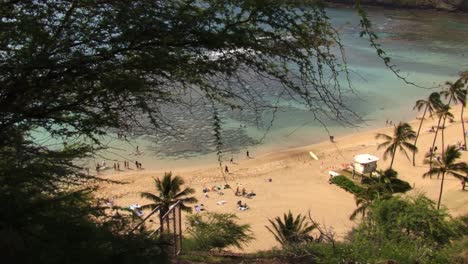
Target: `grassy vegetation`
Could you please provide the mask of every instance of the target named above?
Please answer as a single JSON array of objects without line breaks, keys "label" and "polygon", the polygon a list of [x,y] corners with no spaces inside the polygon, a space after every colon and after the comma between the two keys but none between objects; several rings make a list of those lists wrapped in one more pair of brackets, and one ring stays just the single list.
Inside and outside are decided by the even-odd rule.
[{"label": "grassy vegetation", "polygon": [[178,259],[193,262],[199,262],[212,264],[223,263],[230,260],[228,258],[220,256],[201,255],[189,254],[179,255]]},{"label": "grassy vegetation", "polygon": [[377,200],[368,208],[369,212],[349,234],[344,241],[331,243],[317,240],[304,244],[297,244],[279,249],[274,249],[257,253],[232,256],[183,256],[182,259],[198,262],[209,263],[273,263],[278,264],[289,263],[386,263],[390,260],[400,263],[437,264],[453,263],[455,264],[468,263],[468,216],[455,219],[451,218],[444,210],[437,210],[434,202],[423,196],[417,196],[408,198],[395,197],[385,200]]},{"label": "grassy vegetation", "polygon": [[213,213],[204,213],[202,214],[195,214],[187,216],[188,230],[189,237],[184,240],[184,249],[191,251],[201,250],[208,251],[214,249],[222,249],[226,247],[233,247],[242,248],[242,246],[253,239],[249,225],[242,225],[237,223],[238,218],[235,214]]},{"label": "grassy vegetation", "polygon": [[335,184],[340,187],[349,192],[353,194],[357,194],[361,192],[362,192],[363,188],[355,183],[353,181],[342,175],[338,175],[340,176],[333,177],[331,180],[332,183]]}]

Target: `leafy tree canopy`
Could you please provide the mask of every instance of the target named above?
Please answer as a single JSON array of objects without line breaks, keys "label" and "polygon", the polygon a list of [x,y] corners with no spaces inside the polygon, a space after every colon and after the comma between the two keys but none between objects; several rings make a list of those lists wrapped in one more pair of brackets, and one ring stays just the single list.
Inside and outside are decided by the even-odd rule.
[{"label": "leafy tree canopy", "polygon": [[245,244],[253,239],[250,228],[250,225],[242,224],[237,223],[238,218],[235,214],[213,213],[204,213],[202,214],[195,214],[187,216],[188,232],[190,236],[186,242],[189,243],[189,249],[196,250],[201,250],[222,249],[231,246],[242,249]]},{"label": "leafy tree canopy", "polygon": [[[186,0],[164,1],[88,1],[3,1],[0,5],[0,57],[0,108],[0,128],[7,129],[20,126],[24,129],[41,128],[61,136],[87,135],[92,137],[105,133],[109,127],[138,130],[147,129],[167,131],[172,123],[164,117],[164,106],[208,104],[210,109],[223,105],[233,108],[250,109],[261,107],[272,107],[272,103],[262,99],[267,91],[296,99],[306,104],[317,118],[325,116],[345,122],[352,114],[344,103],[342,95],[345,91],[338,82],[338,74],[347,72],[344,57],[340,56],[341,46],[337,32],[330,24],[323,5],[315,1],[198,1]],[[257,87],[254,91],[248,84],[254,83]]]},{"label": "leafy tree canopy", "polygon": [[[55,257],[57,263],[69,262],[66,258],[74,254],[55,254],[70,241],[89,249],[100,249],[111,240],[127,242],[124,225],[108,229],[106,235],[87,243],[91,239],[84,234],[95,232],[88,229],[77,232],[67,221],[103,230],[101,224],[110,221],[89,194],[94,177],[82,171],[75,160],[92,156],[101,136],[117,129],[137,133],[150,132],[172,134],[176,129],[175,120],[165,115],[175,109],[189,110],[194,106],[205,108],[210,114],[208,120],[216,124],[216,138],[220,139],[218,108],[250,110],[255,113],[264,109],[274,109],[275,100],[267,99],[269,95],[297,100],[307,105],[316,118],[326,117],[345,122],[356,116],[346,107],[344,99],[349,86],[340,86],[339,74],[348,74],[337,32],[330,24],[323,5],[316,1],[236,1],[190,0],[156,1],[152,0],[126,1],[67,0],[63,1],[0,1],[0,200],[4,201],[0,218],[0,232],[7,232],[10,236],[0,236],[0,245],[6,245],[12,256],[29,256],[30,260]],[[47,146],[33,137],[38,130],[66,142],[67,146]],[[369,33],[370,22],[361,11],[363,33]],[[375,43],[375,35],[369,34],[372,44],[381,58],[384,53]],[[103,253],[103,262],[113,259],[114,249]],[[156,253],[145,249],[142,256],[153,257]],[[86,250],[81,248],[80,253],[87,256],[97,255]],[[7,243],[12,235],[18,243]],[[43,250],[42,245],[58,250]],[[127,256],[135,255],[137,251],[127,252]]]}]

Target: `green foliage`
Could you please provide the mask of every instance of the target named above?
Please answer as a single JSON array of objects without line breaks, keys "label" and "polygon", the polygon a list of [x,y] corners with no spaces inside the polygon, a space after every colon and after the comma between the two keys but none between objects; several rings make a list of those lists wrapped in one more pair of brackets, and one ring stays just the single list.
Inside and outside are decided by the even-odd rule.
[{"label": "green foliage", "polygon": [[411,185],[407,182],[397,178],[398,174],[394,169],[388,169],[384,171],[381,170],[377,172],[379,176],[375,177],[366,177],[362,179],[362,185],[373,186],[378,191],[382,194],[386,192],[393,194],[396,193],[404,193],[412,189]]},{"label": "green foliage", "polygon": [[457,232],[457,227],[447,214],[446,212],[436,209],[435,203],[423,196],[419,196],[412,198],[391,197],[391,199],[375,201],[370,207],[367,215],[358,226],[354,229],[350,235],[349,240],[352,250],[350,257],[357,261],[381,261],[387,259],[392,259],[402,263],[431,263],[438,255],[437,251],[449,244],[451,240],[460,236]]},{"label": "green foliage", "polygon": [[187,216],[188,231],[190,237],[184,240],[184,250],[203,250],[205,251],[213,249],[221,249],[232,246],[238,248],[242,248],[244,244],[252,240],[253,236],[251,235],[250,226],[248,225],[242,225],[237,223],[238,217],[233,214],[215,213],[204,213],[200,214],[194,214]]},{"label": "green foliage", "polygon": [[399,123],[395,128],[392,136],[380,133],[377,133],[375,137],[377,139],[384,139],[385,141],[379,144],[377,149],[385,148],[383,159],[387,159],[391,155],[391,162],[389,168],[392,168],[396,152],[398,150],[404,154],[408,159],[410,159],[406,151],[407,150],[413,153],[417,152],[417,147],[412,143],[416,138],[416,133],[408,123]]},{"label": "green foliage", "polygon": [[[183,0],[165,1],[143,0],[129,2],[117,1],[1,1],[0,6],[0,48],[1,52],[0,75],[0,199],[3,205],[0,216],[0,237],[0,252],[6,252],[3,258],[15,257],[50,263],[87,262],[117,262],[128,257],[137,262],[141,255],[150,264],[160,254],[152,250],[156,242],[149,240],[124,245],[131,238],[124,236],[131,222],[127,219],[115,223],[89,194],[98,178],[83,172],[77,164],[84,162],[106,146],[100,142],[101,136],[118,130],[136,134],[171,135],[182,132],[165,114],[167,107],[177,108],[199,103],[195,107],[205,106],[207,100],[214,108],[262,110],[260,105],[269,110],[275,106],[265,100],[262,92],[253,92],[248,82],[258,79],[256,89],[270,89],[272,84],[287,93],[301,99],[310,109],[320,109],[323,117],[332,114],[342,121],[358,117],[346,107],[339,92],[349,86],[341,87],[339,73],[347,74],[345,57],[335,53],[336,47],[343,52],[337,32],[331,25],[324,6],[314,1],[187,1]],[[33,137],[39,132],[48,138],[44,141]],[[213,53],[226,54],[212,59]],[[322,86],[328,82],[332,90]],[[216,133],[218,142],[222,133]],[[113,260],[116,253],[122,256]],[[214,120],[218,126],[221,120]]]},{"label": "green foliage", "polygon": [[447,263],[460,264],[464,264],[468,263],[468,237],[465,233],[465,236],[461,239],[454,241],[443,249],[436,253],[439,253],[433,258],[435,259],[434,263]]},{"label": "green foliage", "polygon": [[403,180],[399,179],[392,179],[390,183],[393,191],[395,193],[404,193],[412,189],[411,185],[407,182]]},{"label": "green foliage", "polygon": [[225,258],[216,256],[204,255],[201,256],[197,255],[189,255],[185,254],[177,257],[177,259],[181,260],[190,261],[189,263],[193,263],[191,262],[198,263],[207,263],[212,264],[221,263],[225,263],[227,262]]},{"label": "green foliage", "polygon": [[300,214],[298,214],[295,218],[292,213],[288,212],[283,215],[283,219],[277,217],[274,219],[268,219],[271,226],[265,226],[274,236],[277,241],[284,247],[292,246],[303,243],[313,241],[314,239],[310,233],[317,228],[317,224],[309,223],[306,218],[306,217]]},{"label": "green foliage", "polygon": [[437,210],[434,202],[423,196],[417,196],[413,198],[392,197],[385,200],[377,200],[368,206],[369,211],[359,224],[353,230],[344,241],[335,243],[307,243],[285,248],[281,251],[274,251],[264,252],[259,256],[290,258],[292,263],[298,263],[300,259],[307,263],[384,263],[390,259],[399,263],[443,264],[448,263],[465,263],[468,258],[468,242],[467,237],[468,215],[457,219],[451,219],[445,211]]},{"label": "green foliage", "polygon": [[332,183],[337,185],[347,191],[353,194],[359,194],[363,189],[362,187],[356,184],[351,180],[344,176],[340,175],[332,178],[331,181]]},{"label": "green foliage", "polygon": [[191,195],[195,193],[195,189],[188,187],[182,190],[182,185],[186,182],[179,176],[172,177],[172,173],[170,171],[169,173],[165,173],[162,179],[154,179],[155,184],[155,188],[158,194],[156,195],[151,193],[145,192],[141,193],[141,197],[145,198],[153,202],[153,203],[142,206],[143,209],[150,209],[152,210],[158,206],[162,206],[161,207],[160,213],[164,215],[169,209],[169,207],[179,201],[181,201],[180,205],[181,209],[188,212],[192,211],[191,207],[186,206],[186,204],[192,204],[197,202],[197,199]]},{"label": "green foliage", "polygon": [[350,217],[352,221],[360,214],[365,215],[367,209],[374,201],[391,198],[394,193],[404,193],[410,190],[412,186],[407,182],[397,178],[397,172],[390,168],[386,170],[378,172],[379,176],[375,177],[363,177],[361,181],[361,185],[358,185],[346,177],[341,175],[332,178],[331,182],[339,186],[349,192],[355,194],[356,203],[357,207]]},{"label": "green foliage", "polygon": [[425,160],[425,163],[431,164],[429,171],[423,174],[423,178],[434,175],[438,175],[441,174],[442,176],[437,208],[440,208],[443,191],[444,181],[446,175],[450,175],[462,180],[467,178],[466,176],[468,172],[468,164],[465,162],[459,160],[461,156],[461,152],[453,145],[448,145],[442,156],[438,159],[432,159],[432,154],[430,158]]}]

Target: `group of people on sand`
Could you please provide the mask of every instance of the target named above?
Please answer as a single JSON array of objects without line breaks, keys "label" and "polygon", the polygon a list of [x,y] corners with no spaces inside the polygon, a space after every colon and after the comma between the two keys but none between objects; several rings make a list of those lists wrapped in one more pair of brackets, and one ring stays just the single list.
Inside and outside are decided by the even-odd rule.
[{"label": "group of people on sand", "polygon": [[251,198],[257,195],[253,192],[253,190],[249,193],[247,193],[245,188],[242,188],[241,192],[239,189],[239,187],[237,187],[235,192],[235,196],[242,196],[242,197],[250,199]]},{"label": "group of people on sand", "polygon": [[205,198],[209,198],[208,192],[215,192],[220,195],[224,195],[225,194],[221,191],[224,189],[229,189],[230,187],[230,185],[228,184],[223,185],[218,185],[210,187],[212,188],[203,187],[202,193],[203,191]]},{"label": "group of people on sand", "polygon": [[246,203],[242,204],[242,201],[239,200],[237,203],[238,209],[242,211],[249,209],[248,205]]},{"label": "group of people on sand", "polygon": [[[230,171],[228,166],[226,164],[224,168],[224,173],[230,174]],[[250,159],[253,158],[250,155],[250,153],[247,149],[246,153],[246,157]],[[231,156],[230,163],[233,164],[238,164],[234,162],[234,158],[232,157]]]},{"label": "group of people on sand", "polygon": [[[224,186],[222,185],[217,185],[210,187],[212,188],[203,187],[202,192],[204,193],[205,197],[205,198],[209,198],[208,192],[215,192],[221,195],[225,194],[221,191],[224,189],[229,189],[231,188],[229,184],[225,184]],[[237,187],[235,192],[235,196],[237,196],[246,198],[250,199],[256,195],[253,191],[253,190],[249,193],[247,193],[246,189],[244,188],[243,187],[241,191],[240,188],[241,187]],[[244,205],[240,199],[237,203],[237,205],[238,209],[243,211],[249,209],[249,207],[244,202]],[[196,212],[199,212],[204,210],[203,204],[199,205],[194,206]],[[223,200],[216,203],[219,205],[223,205],[227,202]]]},{"label": "group of people on sand", "polygon": [[[98,173],[104,170],[108,169],[105,159],[101,163],[97,163],[95,169],[96,167],[96,172]],[[120,164],[120,162],[114,162],[113,165],[113,170],[116,171],[121,171]],[[130,166],[130,162],[126,160],[123,163],[124,168],[127,169],[131,169]],[[138,169],[142,169],[142,163],[135,161],[135,167]]]}]

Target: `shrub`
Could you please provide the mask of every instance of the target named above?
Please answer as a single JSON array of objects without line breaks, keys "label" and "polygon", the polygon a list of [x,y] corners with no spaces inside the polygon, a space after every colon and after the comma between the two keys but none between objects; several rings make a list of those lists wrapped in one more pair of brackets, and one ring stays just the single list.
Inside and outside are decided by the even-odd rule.
[{"label": "shrub", "polygon": [[403,180],[399,179],[391,179],[390,183],[393,191],[395,193],[404,193],[412,189],[411,185],[407,182]]},{"label": "shrub", "polygon": [[441,250],[446,246],[450,245],[450,241],[459,237],[457,234],[457,226],[451,219],[445,211],[436,209],[434,202],[423,196],[418,196],[413,198],[408,198],[394,197],[384,200],[377,200],[369,207],[369,211],[367,215],[363,220],[350,234],[349,239],[352,250],[348,257],[354,261],[365,262],[372,262],[390,259],[398,261],[398,263],[449,263],[447,259],[448,254],[441,254]]},{"label": "shrub", "polygon": [[290,211],[284,214],[282,220],[279,216],[273,219],[268,219],[271,226],[265,226],[274,236],[277,241],[284,247],[299,244],[310,241],[313,241],[313,238],[310,233],[317,228],[317,225],[309,222],[306,217],[300,214],[294,216]]},{"label": "shrub", "polygon": [[190,238],[186,239],[184,246],[189,246],[185,249],[196,250],[202,250],[221,249],[229,246],[233,246],[241,249],[243,245],[253,239],[249,225],[241,225],[237,223],[238,217],[233,214],[217,213],[204,213],[202,214],[195,214],[187,217],[188,226],[188,233],[190,234]]},{"label": "shrub", "polygon": [[363,189],[363,188],[357,185],[352,181],[344,176],[340,175],[332,178],[331,181],[334,184],[353,194],[357,194],[361,192]]}]

